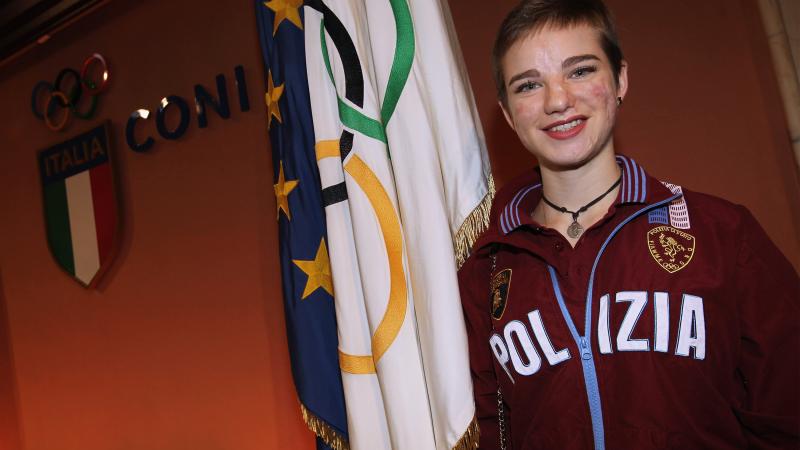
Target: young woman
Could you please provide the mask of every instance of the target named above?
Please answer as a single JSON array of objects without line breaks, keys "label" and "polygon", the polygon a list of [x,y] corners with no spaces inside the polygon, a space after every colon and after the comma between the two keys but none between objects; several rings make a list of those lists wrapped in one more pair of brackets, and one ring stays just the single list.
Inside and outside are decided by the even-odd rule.
[{"label": "young woman", "polygon": [[525,0],[505,19],[495,43],[494,64],[500,104],[507,120],[527,150],[540,162],[538,169],[522,175],[497,194],[490,226],[459,273],[470,344],[471,365],[482,449],[658,449],[800,448],[800,282],[792,267],[744,207],[653,179],[635,161],[615,153],[612,129],[628,88],[627,68],[608,11],[600,0]]}]

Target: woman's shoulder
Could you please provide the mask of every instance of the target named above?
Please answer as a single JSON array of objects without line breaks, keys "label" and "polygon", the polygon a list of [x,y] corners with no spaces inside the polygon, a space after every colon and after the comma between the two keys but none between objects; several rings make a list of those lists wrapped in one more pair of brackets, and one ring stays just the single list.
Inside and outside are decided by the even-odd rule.
[{"label": "woman's shoulder", "polygon": [[490,211],[488,225],[471,247],[469,259],[474,259],[475,254],[482,250],[486,251],[486,247],[492,242],[497,240],[502,234],[500,231],[500,217],[505,209],[511,204],[516,196],[527,188],[541,183],[538,171],[534,168],[530,168],[508,182],[504,182],[494,195]]},{"label": "woman's shoulder", "polygon": [[696,222],[696,226],[708,227],[720,232],[740,232],[742,227],[749,225],[749,222],[754,221],[752,213],[744,206],[733,202],[719,196],[698,191],[668,182],[662,181],[664,185],[674,193],[679,192],[683,195],[669,206],[673,210],[684,210],[688,220]]},{"label": "woman's shoulder", "polygon": [[501,188],[497,192],[497,197],[513,197],[514,194],[520,190],[528,186],[539,184],[541,183],[541,176],[537,168],[538,167],[530,167],[503,184]]},{"label": "woman's shoulder", "polygon": [[492,206],[491,219],[493,225],[496,221],[498,216],[509,203],[522,191],[532,186],[541,185],[541,176],[536,168],[531,167],[510,180],[504,183],[502,187],[497,190]]}]

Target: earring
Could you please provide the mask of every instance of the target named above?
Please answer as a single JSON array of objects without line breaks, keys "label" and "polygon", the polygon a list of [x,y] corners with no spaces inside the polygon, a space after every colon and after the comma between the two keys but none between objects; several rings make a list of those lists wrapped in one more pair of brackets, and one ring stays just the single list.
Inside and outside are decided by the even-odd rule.
[{"label": "earring", "polygon": [[620,105],[624,102],[623,101],[622,97],[617,97],[616,103],[617,101],[617,106],[622,106]]}]

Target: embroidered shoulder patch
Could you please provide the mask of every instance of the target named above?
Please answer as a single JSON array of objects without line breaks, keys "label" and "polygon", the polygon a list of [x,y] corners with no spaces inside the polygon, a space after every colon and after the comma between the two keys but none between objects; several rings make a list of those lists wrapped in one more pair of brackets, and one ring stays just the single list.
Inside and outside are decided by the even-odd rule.
[{"label": "embroidered shoulder patch", "polygon": [[[690,221],[687,207],[685,197],[681,196],[680,198],[671,202],[669,206],[669,218],[671,226],[680,229],[690,229]],[[683,194],[681,186],[662,181],[662,184],[668,188],[673,194]]]},{"label": "embroidered shoulder patch", "polygon": [[648,220],[649,224],[661,224],[668,225],[670,224],[669,217],[668,206],[663,206],[663,207],[653,210],[648,213]]},{"label": "embroidered shoulder patch", "polygon": [[502,316],[505,310],[509,291],[512,271],[511,269],[504,269],[499,272],[492,278],[490,286],[491,290],[491,315],[495,320],[499,320]]},{"label": "embroidered shoulder patch", "polygon": [[665,270],[670,273],[675,273],[688,265],[692,258],[695,250],[695,238],[690,234],[669,226],[658,226],[647,232],[647,243],[649,251],[657,263]]}]

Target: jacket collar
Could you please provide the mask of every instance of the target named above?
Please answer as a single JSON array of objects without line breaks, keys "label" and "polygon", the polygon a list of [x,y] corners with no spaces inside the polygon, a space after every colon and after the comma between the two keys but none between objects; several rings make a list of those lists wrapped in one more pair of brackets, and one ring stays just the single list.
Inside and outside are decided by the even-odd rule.
[{"label": "jacket collar", "polygon": [[[493,214],[492,227],[499,236],[505,236],[529,221],[527,218],[541,196],[541,179],[538,171],[532,171],[523,178],[522,186],[519,182],[511,184],[509,195],[499,195],[497,206],[500,214]],[[660,200],[669,195],[669,191],[658,182],[648,176],[644,169],[631,158],[617,154],[616,160],[622,171],[622,179],[616,204],[645,204]]]}]

